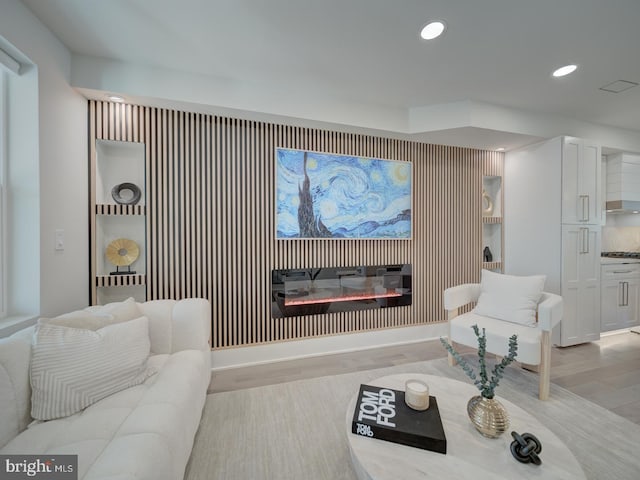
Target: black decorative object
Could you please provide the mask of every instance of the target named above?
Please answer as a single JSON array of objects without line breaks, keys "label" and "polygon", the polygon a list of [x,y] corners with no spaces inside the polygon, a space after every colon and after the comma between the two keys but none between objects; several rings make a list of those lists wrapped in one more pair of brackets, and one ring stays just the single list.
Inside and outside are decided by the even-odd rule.
[{"label": "black decorative object", "polygon": [[421,411],[415,410],[406,405],[403,391],[367,385],[361,385],[352,421],[352,433],[362,436],[406,445],[445,454],[447,450],[447,442],[436,398],[431,395],[429,399],[429,408]]},{"label": "black decorative object", "polygon": [[521,435],[514,431],[510,432],[514,440],[510,446],[511,453],[520,463],[532,463],[539,466],[542,462],[538,455],[541,452],[542,448],[541,442],[533,435],[529,433],[524,433]]},{"label": "black decorative object", "polygon": [[[119,204],[128,205],[136,205],[139,201],[141,197],[141,192],[138,186],[132,183],[122,183],[113,187],[111,194],[115,202]],[[130,199],[126,200],[121,197],[121,191],[128,190],[132,192],[132,196]]]},{"label": "black decorative object", "polygon": [[483,251],[484,261],[487,262],[491,262],[493,261],[493,257],[491,252],[488,246],[485,246],[485,247]]}]

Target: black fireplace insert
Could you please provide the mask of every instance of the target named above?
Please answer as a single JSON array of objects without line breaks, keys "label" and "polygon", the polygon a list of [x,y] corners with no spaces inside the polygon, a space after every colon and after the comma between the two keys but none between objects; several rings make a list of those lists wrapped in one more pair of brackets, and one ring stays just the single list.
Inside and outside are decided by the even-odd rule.
[{"label": "black fireplace insert", "polygon": [[397,264],[393,265],[291,269],[272,270],[272,314],[275,318],[383,308],[410,305],[412,301],[412,273],[410,264]]}]

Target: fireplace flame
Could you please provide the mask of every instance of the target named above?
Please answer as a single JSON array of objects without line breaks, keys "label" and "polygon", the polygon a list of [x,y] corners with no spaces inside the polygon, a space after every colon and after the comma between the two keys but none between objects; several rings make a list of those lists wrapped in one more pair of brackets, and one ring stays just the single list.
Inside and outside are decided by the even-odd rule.
[{"label": "fireplace flame", "polygon": [[383,293],[367,292],[346,294],[337,296],[321,297],[315,297],[307,296],[303,298],[285,298],[284,305],[289,306],[305,305],[327,303],[353,301],[365,300],[383,298],[401,297],[403,294],[396,291],[388,291]]}]

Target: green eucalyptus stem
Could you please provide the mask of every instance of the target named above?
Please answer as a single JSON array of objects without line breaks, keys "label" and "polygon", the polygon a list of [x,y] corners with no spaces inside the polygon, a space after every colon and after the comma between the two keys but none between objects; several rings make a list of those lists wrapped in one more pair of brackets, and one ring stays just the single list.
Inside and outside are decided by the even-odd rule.
[{"label": "green eucalyptus stem", "polygon": [[473,381],[475,386],[480,390],[482,396],[486,398],[493,398],[495,395],[495,389],[498,385],[501,378],[503,378],[505,368],[512,363],[517,355],[517,335],[512,335],[509,339],[509,353],[498,363],[492,369],[490,379],[487,373],[487,367],[485,358],[486,354],[486,332],[483,327],[481,334],[477,325],[473,325],[472,327],[478,340],[478,358],[479,378],[469,364],[452,346],[448,341],[441,337],[440,340],[443,345],[458,363],[469,378]]},{"label": "green eucalyptus stem", "polygon": [[486,338],[485,329],[482,330],[482,335],[480,335],[479,330],[477,325],[473,325],[472,328],[478,340],[478,346],[479,368],[480,376],[483,386],[488,382],[485,359],[486,351]]}]

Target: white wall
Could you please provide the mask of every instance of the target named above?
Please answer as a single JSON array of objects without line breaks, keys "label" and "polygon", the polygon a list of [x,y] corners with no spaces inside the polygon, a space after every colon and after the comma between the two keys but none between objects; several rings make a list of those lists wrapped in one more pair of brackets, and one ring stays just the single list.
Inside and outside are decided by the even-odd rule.
[{"label": "white wall", "polygon": [[[39,180],[39,238],[40,278],[29,278],[33,293],[37,294],[39,283],[41,315],[53,315],[88,305],[88,214],[87,210],[88,180],[87,114],[86,100],[69,86],[71,54],[32,13],[20,2],[9,0],[0,0],[0,35],[29,59],[37,67],[38,100],[37,105],[38,117],[28,130],[22,132],[22,141],[31,144],[37,131],[37,140]],[[54,247],[54,233],[55,229],[64,229],[66,245],[64,252],[55,252]]]},{"label": "white wall", "polygon": [[521,275],[545,274],[547,278],[544,290],[560,294],[561,266],[561,151],[562,145],[560,137],[520,150],[509,152],[505,155],[504,178],[504,244],[505,274]]}]

